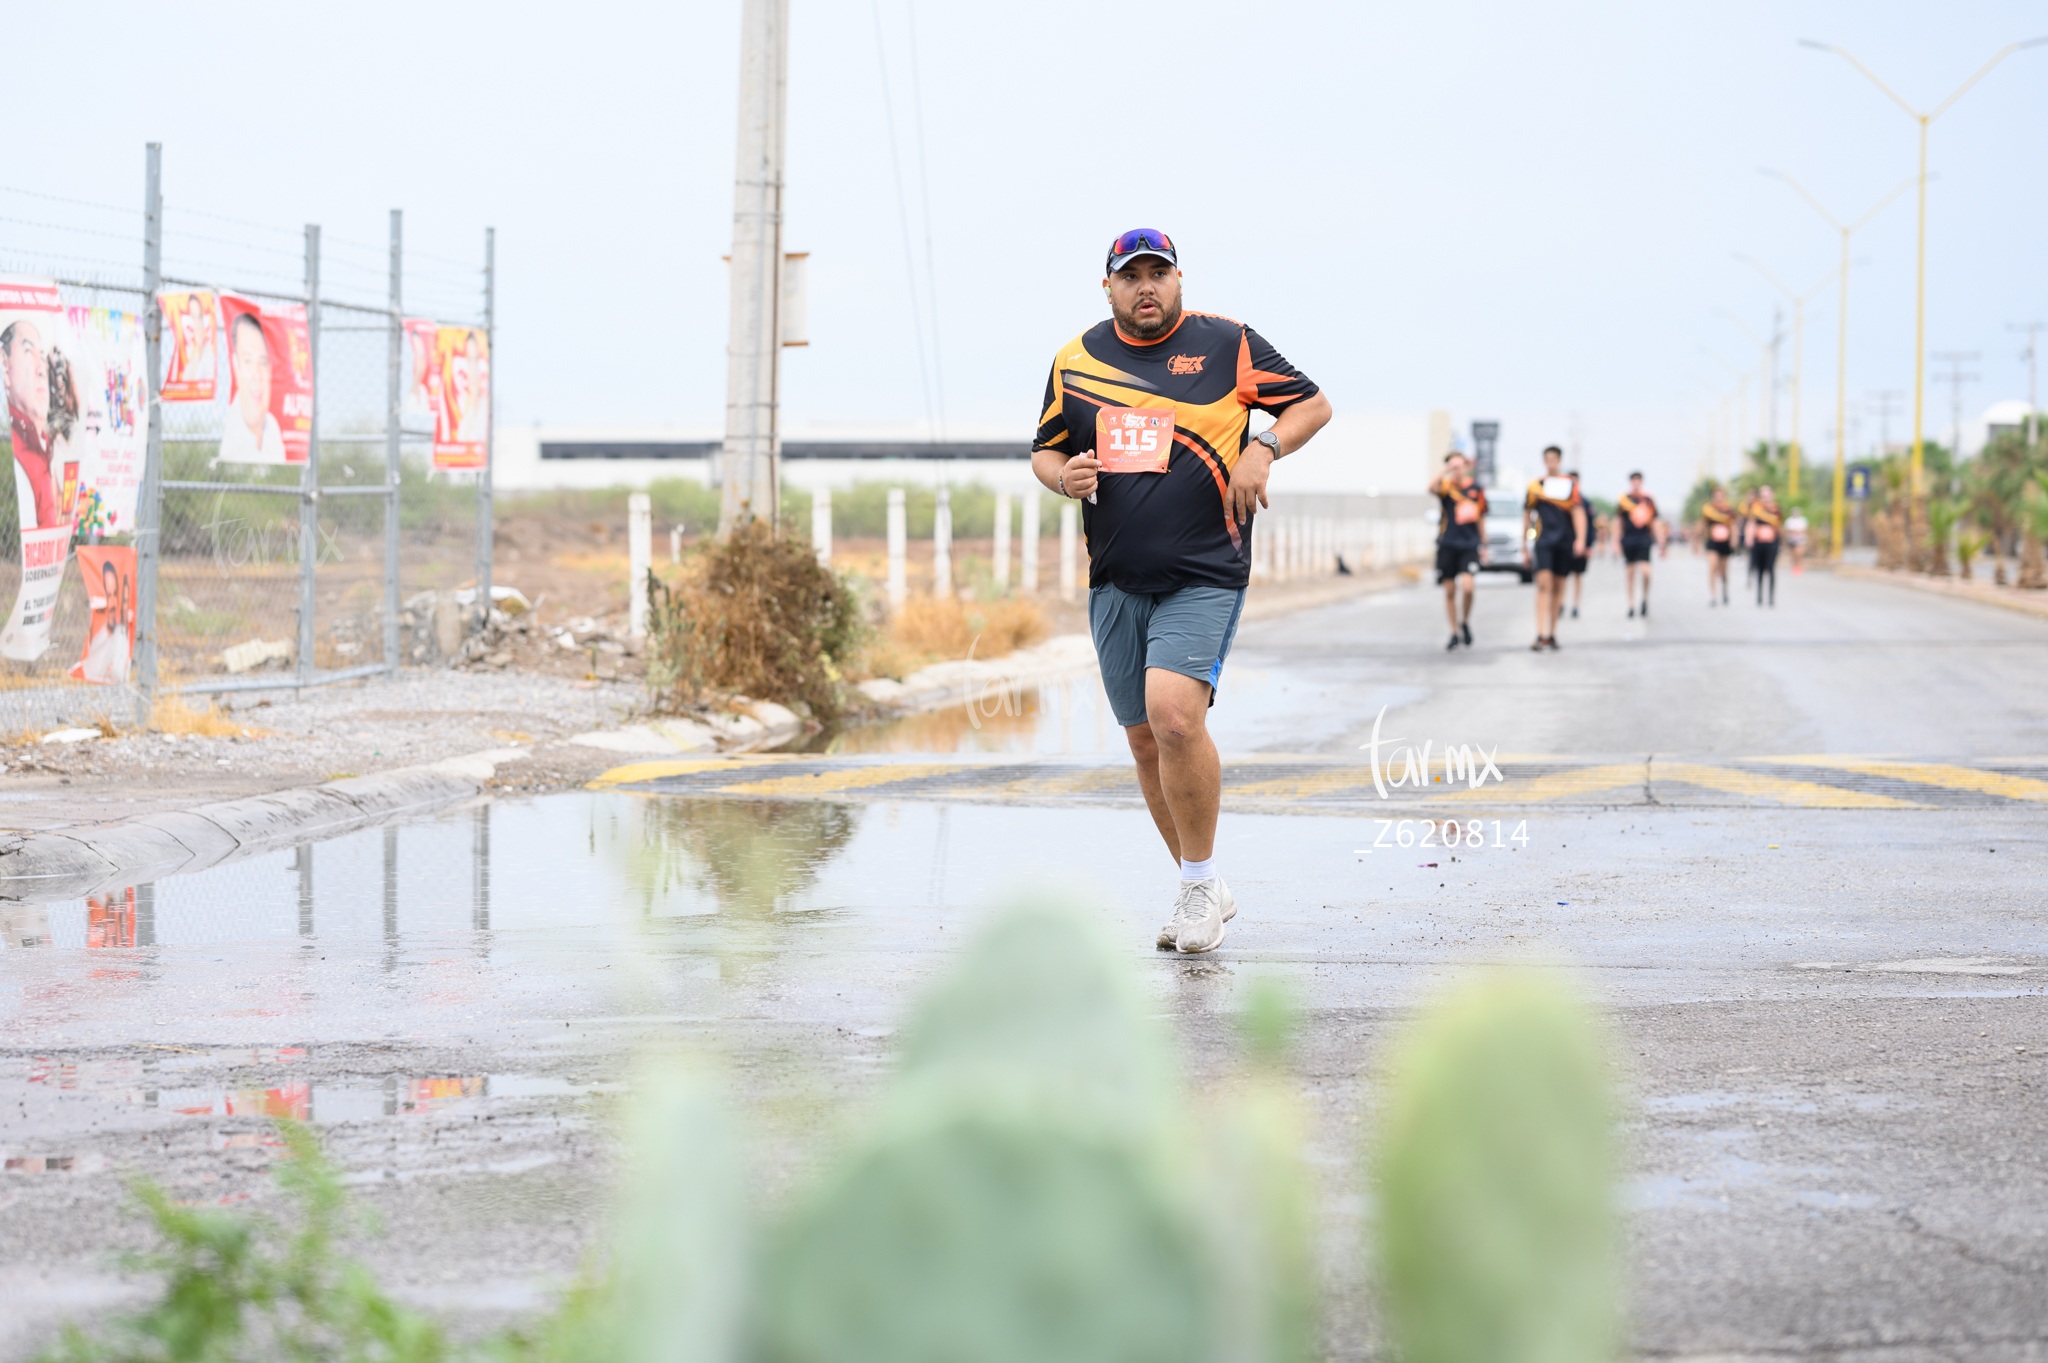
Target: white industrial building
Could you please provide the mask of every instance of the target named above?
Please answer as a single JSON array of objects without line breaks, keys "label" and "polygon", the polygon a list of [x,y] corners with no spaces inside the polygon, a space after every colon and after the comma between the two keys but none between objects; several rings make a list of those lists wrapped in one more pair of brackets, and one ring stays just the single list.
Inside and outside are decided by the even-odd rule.
[{"label": "white industrial building", "polygon": [[[783,477],[790,487],[845,489],[857,482],[886,481],[914,485],[980,482],[1001,491],[1024,492],[1034,486],[1028,461],[1029,427],[951,429],[941,442],[920,424],[804,424],[783,432]],[[714,483],[722,432],[713,427],[613,427],[531,426],[502,429],[495,443],[494,488],[509,492],[555,489],[645,489],[653,480],[679,477]],[[1289,497],[1419,497],[1452,439],[1451,415],[1445,411],[1340,413],[1310,445],[1288,457],[1275,469],[1274,494]]]}]

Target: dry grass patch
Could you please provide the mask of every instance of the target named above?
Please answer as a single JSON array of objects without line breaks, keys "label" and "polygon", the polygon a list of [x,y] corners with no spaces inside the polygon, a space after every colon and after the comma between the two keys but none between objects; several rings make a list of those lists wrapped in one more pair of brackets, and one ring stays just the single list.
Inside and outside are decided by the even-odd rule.
[{"label": "dry grass patch", "polygon": [[[182,694],[169,693],[159,695],[153,708],[151,728],[160,732],[184,736],[226,737],[231,736],[260,736],[264,731],[251,728],[220,709],[216,701],[209,700],[204,710],[198,709]],[[112,737],[111,726],[102,721],[102,732]]]},{"label": "dry grass patch", "polygon": [[1001,657],[1044,640],[1052,633],[1050,623],[1036,602],[1020,599],[983,603],[929,597],[909,599],[891,620],[885,636],[872,643],[867,659],[868,671],[878,675],[898,677],[934,662],[972,658],[983,660]]}]

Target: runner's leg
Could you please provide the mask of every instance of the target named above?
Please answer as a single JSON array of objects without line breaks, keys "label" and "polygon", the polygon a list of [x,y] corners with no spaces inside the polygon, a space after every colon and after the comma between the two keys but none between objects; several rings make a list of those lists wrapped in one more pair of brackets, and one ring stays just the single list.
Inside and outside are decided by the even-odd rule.
[{"label": "runner's leg", "polygon": [[1138,781],[1149,811],[1177,866],[1181,858],[1181,846],[1174,818],[1168,807],[1162,785],[1159,764],[1159,748],[1148,722],[1126,728],[1126,736],[1135,761]]},{"label": "runner's leg", "polygon": [[1157,751],[1157,769],[1161,794],[1178,843],[1177,857],[1187,861],[1204,862],[1212,856],[1220,799],[1220,758],[1205,725],[1210,698],[1209,683],[1177,672],[1148,667],[1144,678],[1148,726]]}]

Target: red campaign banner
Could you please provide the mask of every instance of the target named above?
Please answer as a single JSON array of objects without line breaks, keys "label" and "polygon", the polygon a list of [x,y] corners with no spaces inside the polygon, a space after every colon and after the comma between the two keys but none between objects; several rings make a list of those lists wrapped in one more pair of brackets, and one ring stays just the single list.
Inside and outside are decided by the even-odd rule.
[{"label": "red campaign banner", "polygon": [[226,463],[304,464],[309,456],[314,397],[309,338],[303,305],[273,304],[266,308],[238,296],[224,293],[219,296],[223,340],[229,359],[231,390],[226,422],[217,458]]},{"label": "red campaign banner", "polygon": [[215,397],[218,362],[218,325],[216,315],[216,295],[210,289],[179,292],[161,292],[158,297],[162,317],[164,349],[164,370],[159,395],[164,402],[212,402]]},{"label": "red campaign banner", "polygon": [[17,498],[21,567],[18,592],[0,633],[0,658],[33,663],[48,649],[54,612],[68,560],[82,465],[94,440],[86,422],[88,387],[81,387],[78,354],[55,282],[41,277],[0,277],[0,393],[4,393],[11,444],[11,478]]},{"label": "red campaign banner", "polygon": [[435,373],[438,383],[438,403],[435,413],[434,467],[438,470],[481,470],[486,466],[489,434],[490,386],[489,337],[481,328],[441,326],[435,332]]},{"label": "red campaign banner", "polygon": [[128,680],[134,645],[136,613],[136,550],[131,546],[80,546],[75,551],[91,612],[87,638],[81,659],[69,672],[73,679],[96,684],[124,685]]}]

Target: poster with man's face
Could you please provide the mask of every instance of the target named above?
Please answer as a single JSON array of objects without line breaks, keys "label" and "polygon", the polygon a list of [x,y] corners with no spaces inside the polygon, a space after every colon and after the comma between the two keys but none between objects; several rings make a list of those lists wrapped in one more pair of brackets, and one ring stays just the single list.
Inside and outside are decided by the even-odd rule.
[{"label": "poster with man's face", "polygon": [[485,467],[489,429],[489,369],[488,336],[481,328],[441,327],[436,332],[436,371],[440,385],[434,449],[434,468],[448,470],[478,470]]},{"label": "poster with man's face", "polygon": [[308,460],[313,416],[313,381],[307,325],[302,304],[274,304],[264,307],[236,295],[220,294],[219,306],[230,375],[230,397],[217,461],[226,463],[303,464]]},{"label": "poster with man's face", "polygon": [[69,671],[73,679],[95,684],[124,685],[128,680],[134,645],[135,617],[136,550],[131,546],[79,546],[76,553],[91,613],[87,638],[80,661]]},{"label": "poster with man's face", "polygon": [[0,385],[7,407],[22,556],[22,585],[0,634],[0,657],[27,662],[39,658],[48,648],[53,612],[68,558],[85,436],[77,354],[54,280],[0,275]]},{"label": "poster with man's face", "polygon": [[186,292],[165,292],[157,295],[163,321],[163,355],[164,371],[160,388],[161,400],[173,402],[212,402],[215,397],[218,356],[215,294],[210,289]]}]

